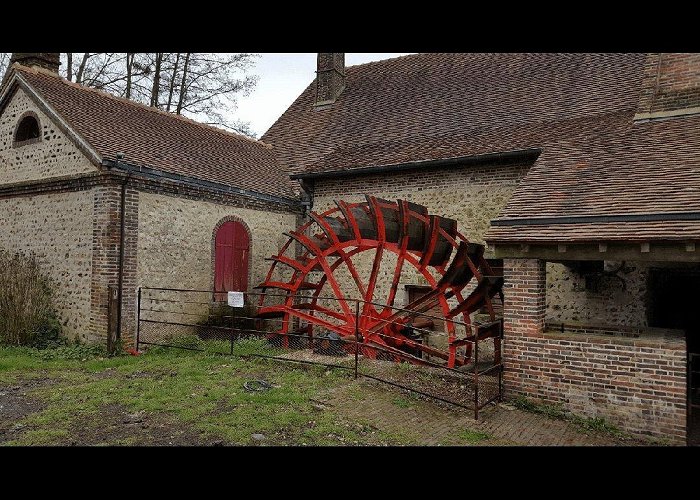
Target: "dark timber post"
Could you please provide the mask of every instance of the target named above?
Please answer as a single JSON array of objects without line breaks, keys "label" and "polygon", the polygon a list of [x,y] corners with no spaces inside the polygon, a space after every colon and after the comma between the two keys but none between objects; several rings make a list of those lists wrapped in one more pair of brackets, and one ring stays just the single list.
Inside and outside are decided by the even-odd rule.
[{"label": "dark timber post", "polygon": [[118,287],[115,285],[108,285],[108,325],[107,346],[107,350],[110,355],[114,353],[116,341],[118,333],[119,323],[119,298]]},{"label": "dark timber post", "polygon": [[499,337],[498,353],[499,363],[500,365],[498,374],[498,384],[499,388],[498,401],[501,402],[503,401],[503,370],[502,349],[504,333],[504,321],[502,316],[499,321],[499,330],[500,328],[498,339]]},{"label": "dark timber post", "polygon": [[355,348],[355,362],[354,371],[355,379],[359,378],[358,377],[358,369],[359,347],[359,300],[356,301],[355,322],[355,339],[356,343]]},{"label": "dark timber post", "polygon": [[233,308],[229,306],[230,310],[231,317],[230,318],[230,355],[233,356],[234,350],[234,317]]},{"label": "dark timber post", "polygon": [[474,391],[475,413],[475,420],[478,420],[479,412],[479,401],[478,397],[479,391],[479,375],[478,371],[479,347],[479,338],[480,330],[478,324],[475,328],[474,343]]},{"label": "dark timber post", "polygon": [[142,291],[140,286],[137,293],[137,313],[136,336],[136,351],[139,352],[140,334],[140,323],[141,301],[141,295]]}]

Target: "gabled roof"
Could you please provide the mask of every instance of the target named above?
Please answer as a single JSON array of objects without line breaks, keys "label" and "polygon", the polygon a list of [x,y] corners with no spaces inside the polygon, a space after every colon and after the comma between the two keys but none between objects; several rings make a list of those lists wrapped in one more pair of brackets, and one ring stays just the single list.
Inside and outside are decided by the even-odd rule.
[{"label": "gabled roof", "polygon": [[546,133],[557,133],[554,123],[575,128],[574,121],[594,120],[604,115],[620,113],[635,114],[645,54],[487,54],[429,53],[405,56],[346,68],[346,87],[335,103],[323,109],[314,108],[315,80],[306,89],[261,139],[274,145],[281,165],[299,171],[328,171],[373,165],[384,165],[539,147],[540,134],[533,135],[538,129]]},{"label": "gabled roof", "polygon": [[582,242],[605,239],[646,241],[650,239],[683,240],[700,238],[700,114],[670,119],[637,123],[627,122],[595,135],[574,134],[566,140],[550,142],[497,219],[493,221],[487,236],[488,241],[515,242],[533,242],[547,240]]},{"label": "gabled roof", "polygon": [[172,174],[193,178],[278,197],[294,197],[290,180],[277,164],[271,145],[197,122],[70,82],[46,70],[15,65],[13,70],[20,80],[28,85],[60,118],[70,128],[103,160],[115,160],[118,152],[125,155],[124,162]]},{"label": "gabled roof", "polygon": [[[346,87],[335,103],[323,109],[313,108],[315,82],[309,86],[262,138],[275,146],[282,167],[316,175],[373,166],[383,166],[538,148],[542,152],[486,236],[488,242],[583,242],[607,239],[631,240],[700,238],[700,147],[700,115],[645,122],[633,121],[639,102],[646,54],[418,54],[346,68]],[[611,216],[604,222],[589,220],[560,224],[550,219],[594,215]],[[657,214],[650,219],[624,220],[626,214]],[[663,219],[666,213],[686,213],[685,220]]]}]

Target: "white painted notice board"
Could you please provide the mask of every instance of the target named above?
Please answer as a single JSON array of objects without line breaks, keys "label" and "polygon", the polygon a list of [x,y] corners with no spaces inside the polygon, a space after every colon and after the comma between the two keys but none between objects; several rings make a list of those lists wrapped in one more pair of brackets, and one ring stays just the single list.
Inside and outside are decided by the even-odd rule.
[{"label": "white painted notice board", "polygon": [[228,305],[232,307],[244,307],[244,293],[237,291],[228,291]]}]

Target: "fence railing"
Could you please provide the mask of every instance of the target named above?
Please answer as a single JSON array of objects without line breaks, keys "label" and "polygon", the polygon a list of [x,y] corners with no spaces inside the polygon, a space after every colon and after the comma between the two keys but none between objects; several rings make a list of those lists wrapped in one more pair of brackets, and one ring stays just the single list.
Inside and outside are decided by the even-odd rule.
[{"label": "fence railing", "polygon": [[[502,397],[502,377],[501,346],[503,327],[501,319],[475,318],[467,322],[356,299],[345,299],[341,305],[335,297],[289,296],[285,294],[254,292],[242,292],[242,307],[232,307],[220,300],[222,294],[206,290],[143,287],[138,290],[138,307],[136,348],[153,345],[237,356],[269,358],[279,361],[321,365],[353,372],[355,377],[364,377],[474,411],[475,419],[479,418],[479,410]],[[267,314],[270,304],[286,303],[286,312]]]}]

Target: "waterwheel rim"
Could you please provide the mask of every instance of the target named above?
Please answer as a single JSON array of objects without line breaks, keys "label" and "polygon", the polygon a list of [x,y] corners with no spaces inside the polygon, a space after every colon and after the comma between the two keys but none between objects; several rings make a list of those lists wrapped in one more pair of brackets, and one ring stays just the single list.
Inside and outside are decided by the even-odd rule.
[{"label": "waterwheel rim", "polygon": [[[491,299],[501,290],[502,278],[495,277],[484,257],[484,245],[471,243],[458,231],[456,220],[429,214],[425,207],[405,200],[389,201],[366,195],[366,201],[353,203],[335,201],[336,206],[321,213],[310,212],[308,221],[297,229],[286,234],[288,239],[277,254],[269,258],[272,262],[264,282],[256,288],[264,292],[260,298],[258,316],[262,318],[281,318],[278,334],[282,337],[284,346],[288,345],[287,336],[295,333],[291,326],[305,321],[305,331],[310,337],[314,328],[331,330],[352,341],[359,334],[362,354],[374,358],[380,351],[396,361],[407,360],[416,362],[417,358],[402,351],[402,345],[444,359],[449,368],[466,363],[466,356],[457,357],[455,319],[461,317],[461,323],[469,331],[472,313],[485,306],[493,320],[494,314]],[[449,342],[447,350],[440,350],[421,344],[401,333],[403,327],[418,317],[425,317],[428,311],[439,306]],[[406,266],[422,277],[431,289],[427,294],[401,308],[395,307],[398,286]],[[392,253],[396,259],[385,297],[376,295],[382,262]],[[358,255],[374,251],[368,278],[364,279],[353,260]],[[273,305],[265,305],[266,294],[271,291],[283,300]],[[288,279],[275,280],[273,276],[280,271],[279,265],[291,273]],[[340,282],[338,269],[343,269],[344,281]],[[293,250],[297,245],[302,250],[297,254]],[[337,307],[328,307],[333,302]]]}]

